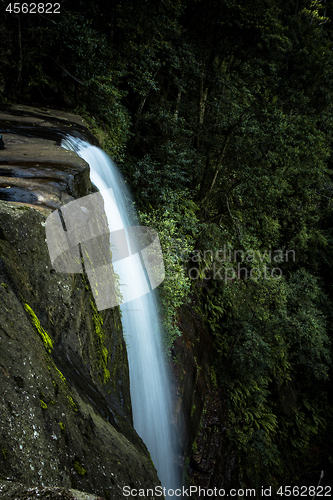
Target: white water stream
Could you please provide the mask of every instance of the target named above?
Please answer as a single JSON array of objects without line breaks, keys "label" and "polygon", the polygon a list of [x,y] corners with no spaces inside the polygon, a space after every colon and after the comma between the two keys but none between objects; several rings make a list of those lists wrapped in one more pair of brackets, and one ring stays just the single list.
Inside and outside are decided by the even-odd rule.
[{"label": "white water stream", "polygon": [[[134,427],[146,445],[157,470],[162,486],[168,489],[176,489],[180,484],[177,471],[175,438],[171,421],[171,401],[170,378],[163,352],[157,307],[154,292],[150,292],[135,299],[121,305],[123,330],[127,346],[130,376],[130,387],[133,415]],[[117,204],[111,203],[104,196],[105,211],[109,222],[110,232],[131,226],[133,221],[129,218],[126,201],[131,199],[130,194],[118,169],[109,157],[100,149],[73,137],[69,137],[61,143],[64,148],[73,150],[90,165],[91,182],[101,191],[111,187]],[[113,264],[115,270],[120,277],[120,283],[135,283],[139,290],[147,286],[145,274],[139,257],[129,270],[127,266],[122,265],[120,260]]]}]

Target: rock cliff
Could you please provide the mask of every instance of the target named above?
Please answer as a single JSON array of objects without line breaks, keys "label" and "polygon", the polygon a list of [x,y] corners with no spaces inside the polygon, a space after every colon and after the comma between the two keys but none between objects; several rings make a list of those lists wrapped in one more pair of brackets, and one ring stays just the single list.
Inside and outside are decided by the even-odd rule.
[{"label": "rock cliff", "polygon": [[59,147],[61,133],[73,129],[92,138],[79,118],[59,113],[22,107],[12,107],[0,112],[0,132],[4,136],[5,150],[0,151],[0,470],[0,489],[3,498],[38,498],[42,490],[45,498],[95,498],[72,492],[77,489],[109,499],[123,498],[122,488],[126,485],[136,488],[152,488],[160,484],[146,447],[133,428],[132,421],[126,348],[122,334],[121,317],[119,307],[98,313],[88,282],[83,275],[57,273],[52,268],[45,239],[45,219],[55,209],[68,202],[92,192],[88,165],[74,154]]}]

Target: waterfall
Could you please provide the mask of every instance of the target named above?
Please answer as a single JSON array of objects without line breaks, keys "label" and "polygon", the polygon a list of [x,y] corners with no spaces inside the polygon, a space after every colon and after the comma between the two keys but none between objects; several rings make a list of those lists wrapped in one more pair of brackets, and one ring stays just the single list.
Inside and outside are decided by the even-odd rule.
[{"label": "waterfall", "polygon": [[[179,487],[180,481],[178,477],[176,461],[176,443],[172,425],[170,377],[167,368],[163,350],[156,298],[154,292],[150,292],[140,297],[121,305],[123,330],[127,346],[130,376],[130,389],[133,414],[134,428],[147,446],[163,487],[167,489],[174,489]],[[118,210],[118,214],[108,212],[108,202],[104,197],[105,211],[109,220],[110,232],[119,228],[119,214],[121,219],[121,224],[123,228],[133,225],[128,213],[126,200],[131,200],[130,194],[118,169],[109,157],[100,149],[73,137],[68,137],[61,142],[64,148],[73,150],[90,165],[91,181],[100,191],[112,188]],[[113,265],[120,278],[120,283],[125,283],[130,279],[139,286],[143,273],[141,262],[138,258],[136,265],[131,267],[129,279],[127,270],[121,268],[121,261],[117,261]],[[111,227],[115,220],[116,227]]]}]

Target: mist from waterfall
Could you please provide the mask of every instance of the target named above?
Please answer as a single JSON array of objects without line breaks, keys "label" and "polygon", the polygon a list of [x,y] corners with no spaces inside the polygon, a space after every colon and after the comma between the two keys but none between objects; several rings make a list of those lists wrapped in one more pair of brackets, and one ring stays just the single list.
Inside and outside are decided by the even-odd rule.
[{"label": "mist from waterfall", "polygon": [[[156,300],[154,292],[150,292],[140,297],[121,305],[123,330],[127,348],[130,376],[130,389],[133,414],[134,428],[147,446],[163,487],[167,489],[174,489],[180,486],[176,462],[176,440],[172,424],[171,397],[171,384],[162,345],[162,336]],[[110,232],[133,225],[133,221],[129,215],[128,202],[132,198],[117,167],[109,157],[100,149],[76,138],[68,137],[61,142],[64,148],[73,150],[90,165],[90,174],[92,183],[100,190],[112,188],[118,210],[104,198],[105,210],[109,224]],[[142,280],[147,279],[138,257],[134,266],[129,269],[124,266],[120,260],[113,263],[113,267],[120,277],[120,283],[137,283],[138,287],[142,287]],[[120,289],[124,293],[124,286]]]}]

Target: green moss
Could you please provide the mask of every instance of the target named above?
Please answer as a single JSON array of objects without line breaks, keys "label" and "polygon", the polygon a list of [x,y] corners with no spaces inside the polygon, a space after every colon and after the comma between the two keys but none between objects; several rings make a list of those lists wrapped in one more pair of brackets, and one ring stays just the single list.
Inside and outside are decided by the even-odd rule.
[{"label": "green moss", "polygon": [[30,306],[25,302],[24,305],[25,310],[28,312],[32,320],[32,322],[37,331],[41,337],[43,341],[45,349],[49,353],[52,351],[54,344],[53,340],[51,338],[48,334],[42,327],[39,320],[34,312]]},{"label": "green moss", "polygon": [[[86,289],[90,291],[90,296],[89,301],[92,312],[92,318],[94,333],[94,341],[96,356],[94,370],[98,371],[100,380],[102,384],[106,384],[111,380],[115,380],[114,373],[116,369],[114,365],[112,377],[109,368],[110,355],[106,343],[106,335],[103,326],[103,319],[96,306],[96,304],[91,293],[91,288],[87,281],[86,277],[82,274],[82,281]],[[121,334],[122,330],[120,309],[119,306],[113,309],[113,322],[116,330]],[[117,299],[118,303],[122,301],[122,297],[120,292],[119,281],[120,280],[119,276],[114,273],[114,279]],[[122,349],[122,339],[120,334],[120,349]],[[115,310],[117,310],[117,319],[115,316]]]},{"label": "green moss", "polygon": [[23,210],[27,211],[25,210],[30,210],[30,207],[26,205],[22,205],[24,206],[19,206],[18,205],[17,210]]},{"label": "green moss", "polygon": [[86,290],[89,291],[90,289],[90,288],[86,280],[84,275],[82,273],[82,281],[84,285]]},{"label": "green moss", "polygon": [[194,403],[191,410],[191,419],[193,417],[196,410],[196,407]]},{"label": "green moss", "polygon": [[7,449],[4,447],[2,447],[2,449],[3,459],[6,460],[7,458]]},{"label": "green moss", "polygon": [[42,409],[46,410],[47,408],[47,404],[42,400],[40,400],[40,404]]},{"label": "green moss", "polygon": [[73,411],[77,412],[78,410],[77,406],[72,396],[70,395],[67,396],[73,410]]},{"label": "green moss", "polygon": [[[62,382],[66,384],[66,379],[60,370],[54,365],[54,367],[60,377],[62,381]],[[55,382],[54,383],[55,385]]]},{"label": "green moss", "polygon": [[102,383],[106,383],[111,379],[109,368],[108,370],[109,353],[106,347],[105,342],[105,333],[103,327],[103,319],[98,311],[94,300],[90,297],[90,303],[92,310],[92,318],[94,327],[96,344],[97,344],[98,362],[98,369],[100,369],[102,373],[100,377]]},{"label": "green moss", "polygon": [[[75,412],[79,411],[78,410],[77,406],[71,394],[70,393],[70,389],[68,388],[65,376],[62,373],[56,366],[52,361],[54,368],[58,374],[62,382],[63,387],[72,410]],[[52,382],[55,387],[56,393],[58,388],[58,387],[55,381]]]},{"label": "green moss", "polygon": [[55,396],[58,396],[59,392],[59,385],[54,381],[56,380],[52,380],[52,381],[54,388]]},{"label": "green moss", "polygon": [[6,289],[8,289],[8,285],[4,283],[1,283],[1,286]]},{"label": "green moss", "polygon": [[64,425],[62,422],[59,422],[59,426],[61,430],[61,431],[64,435],[66,431],[65,427],[65,423]]},{"label": "green moss", "polygon": [[87,472],[81,465],[78,461],[75,461],[74,466],[75,469],[78,474],[78,475],[83,476],[84,476],[88,473]]}]

